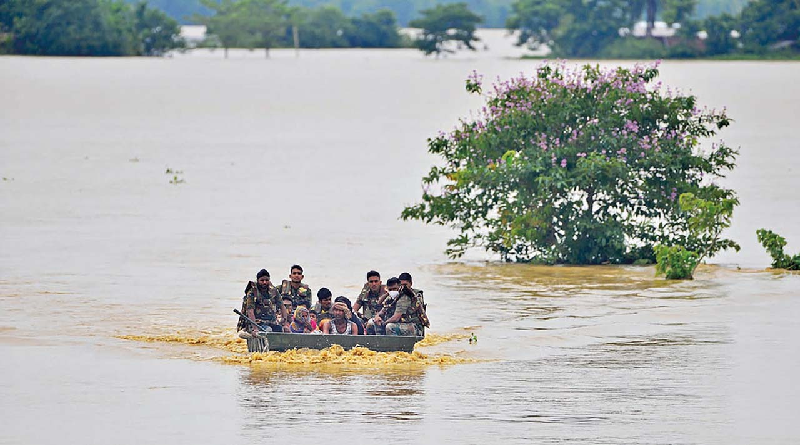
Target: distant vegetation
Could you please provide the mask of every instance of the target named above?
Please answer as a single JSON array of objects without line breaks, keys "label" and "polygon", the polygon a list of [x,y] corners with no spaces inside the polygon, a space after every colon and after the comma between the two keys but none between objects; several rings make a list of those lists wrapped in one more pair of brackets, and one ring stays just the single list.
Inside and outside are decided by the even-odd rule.
[{"label": "distant vegetation", "polygon": [[131,4],[118,0],[1,0],[0,5],[0,53],[57,56],[157,56],[184,45],[179,36],[179,24],[160,10],[150,8],[144,3]]},{"label": "distant vegetation", "polygon": [[[271,48],[296,46],[304,48],[395,48],[414,44],[427,54],[435,54],[461,47],[471,49],[476,25],[504,26],[517,33],[520,45],[550,48],[553,56],[568,58],[634,58],[641,59],[710,57],[721,58],[800,58],[800,2],[794,0],[701,0],[466,0],[461,2],[426,0],[152,0],[152,4],[163,8],[178,19],[207,25],[212,38],[204,44],[226,48],[263,48],[267,56]],[[176,20],[163,11],[131,0],[0,0],[0,53],[47,55],[103,56],[160,55],[183,45]],[[405,24],[424,29],[416,43],[404,39],[398,28]],[[647,23],[645,34],[634,35],[635,25],[643,20]],[[654,27],[659,19],[667,23],[668,29]],[[698,18],[713,11],[721,14]]]},{"label": "distant vegetation", "polygon": [[434,54],[438,57],[441,52],[454,52],[453,47],[446,45],[451,42],[455,43],[457,48],[463,47],[471,50],[475,50],[473,43],[479,40],[475,35],[476,27],[483,19],[469,10],[465,2],[442,5],[438,5],[433,8],[421,11],[422,17],[411,22],[410,26],[421,29],[421,33],[414,42],[415,46],[427,55]]},{"label": "distant vegetation", "polygon": [[[399,26],[408,26],[411,21],[420,17],[422,10],[430,9],[440,4],[453,3],[459,0],[289,0],[288,5],[313,9],[323,6],[331,6],[341,10],[345,16],[356,16],[373,13],[383,9],[391,10],[395,15]],[[484,18],[483,26],[493,28],[503,28],[512,10],[512,5],[516,0],[467,0],[466,2],[470,10]],[[193,19],[196,15],[206,15],[212,13],[201,4],[201,0],[150,0],[151,6],[162,10],[183,24],[196,23]],[[693,18],[700,19],[710,16],[725,13],[734,15],[739,13],[748,0],[698,0]],[[133,3],[137,0],[127,0]]]},{"label": "distant vegetation", "polygon": [[312,9],[287,6],[285,2],[278,0],[224,0],[218,3],[214,0],[202,0],[204,6],[213,11],[212,15],[195,17],[197,22],[207,25],[211,40],[207,45],[218,46],[226,49],[231,48],[263,48],[267,57],[271,48],[297,46],[303,48],[393,48],[401,46],[402,41],[394,13],[388,10],[381,10],[374,13],[365,13],[358,17],[346,17],[339,8],[324,6]]},{"label": "distant vegetation", "polygon": [[[800,57],[800,3],[795,0],[752,0],[736,15],[725,13],[700,20],[692,19],[695,14],[696,0],[620,0],[598,1],[546,0],[517,0],[513,5],[513,11],[508,21],[508,28],[519,31],[519,43],[535,47],[547,45],[557,57],[662,58],[726,57],[776,56]],[[674,36],[658,35],[654,32],[655,21],[660,18],[676,32]],[[643,16],[647,24],[646,34],[640,37],[630,36],[630,30]]]}]

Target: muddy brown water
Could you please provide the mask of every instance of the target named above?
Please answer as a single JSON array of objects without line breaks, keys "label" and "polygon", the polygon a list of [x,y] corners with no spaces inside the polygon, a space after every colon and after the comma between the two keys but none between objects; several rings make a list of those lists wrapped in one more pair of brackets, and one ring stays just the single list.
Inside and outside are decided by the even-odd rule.
[{"label": "muddy brown water", "polygon": [[[419,179],[434,161],[425,151],[425,138],[451,125],[480,103],[463,92],[463,80],[473,68],[490,78],[531,71],[539,64],[478,53],[435,62],[410,51],[360,51],[276,52],[268,62],[261,54],[235,51],[227,62],[216,52],[163,59],[116,59],[0,58],[0,220],[0,443],[13,443],[248,443],[318,437],[324,429],[350,438],[392,436],[395,443],[648,443],[793,444],[800,440],[797,370],[800,363],[800,275],[765,271],[769,259],[755,240],[755,229],[768,226],[788,238],[788,251],[800,252],[800,209],[796,123],[800,113],[799,64],[770,62],[666,62],[661,69],[664,83],[694,92],[706,106],[727,108],[736,121],[721,137],[742,149],[737,170],[724,181],[738,191],[742,201],[729,234],[742,244],[742,252],[719,255],[690,282],[666,282],[647,267],[544,267],[487,263],[480,252],[453,263],[442,254],[449,231],[397,219],[402,208],[420,197]],[[458,340],[425,349],[424,353],[463,356],[487,361],[446,367],[370,368],[310,368],[226,365],[212,359],[223,351],[187,345],[120,340],[113,335],[217,332],[231,327],[245,281],[263,266],[281,280],[293,262],[305,266],[307,284],[353,298],[371,267],[388,277],[408,270],[425,293],[435,333],[476,333],[478,344]],[[177,170],[184,183],[172,185],[165,169]]]}]

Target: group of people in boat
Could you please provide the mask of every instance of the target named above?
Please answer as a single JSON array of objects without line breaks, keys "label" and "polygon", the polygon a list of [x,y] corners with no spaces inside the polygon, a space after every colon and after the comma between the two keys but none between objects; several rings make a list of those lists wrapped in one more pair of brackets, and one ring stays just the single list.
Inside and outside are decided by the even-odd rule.
[{"label": "group of people in boat", "polygon": [[346,296],[339,296],[332,300],[332,292],[326,287],[321,288],[316,292],[317,302],[312,306],[312,292],[310,287],[304,283],[303,267],[294,264],[290,270],[289,278],[276,287],[271,281],[270,274],[265,268],[256,273],[256,281],[247,283],[241,311],[246,317],[240,317],[237,329],[240,338],[251,338],[264,331],[303,334],[424,336],[424,330],[429,324],[422,290],[413,288],[411,275],[405,272],[389,279],[383,284],[379,273],[374,270],[367,272],[367,281],[353,304]]}]

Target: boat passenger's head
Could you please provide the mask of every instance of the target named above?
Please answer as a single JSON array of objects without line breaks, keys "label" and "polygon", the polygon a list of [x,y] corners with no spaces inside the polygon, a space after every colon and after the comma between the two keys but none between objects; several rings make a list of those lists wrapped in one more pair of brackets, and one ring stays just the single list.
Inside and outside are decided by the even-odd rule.
[{"label": "boat passenger's head", "polygon": [[304,277],[303,272],[303,268],[299,265],[294,264],[291,268],[289,277],[292,282],[296,283],[300,283]]},{"label": "boat passenger's head", "polygon": [[300,321],[306,323],[309,319],[309,311],[304,305],[300,305],[294,312],[294,318]]},{"label": "boat passenger's head", "polygon": [[334,301],[334,303],[338,302],[342,302],[343,303],[347,306],[348,310],[352,311],[352,307],[351,302],[347,297],[342,296],[338,296]]},{"label": "boat passenger's head", "polygon": [[406,272],[399,274],[399,278],[400,284],[402,286],[412,287],[412,278],[410,274]]},{"label": "boat passenger's head", "polygon": [[332,305],[331,313],[335,319],[346,319],[350,318],[350,312],[348,309],[346,304],[342,302],[337,302]]},{"label": "boat passenger's head", "polygon": [[390,291],[398,291],[400,287],[400,281],[397,277],[393,277],[388,280],[387,281],[387,289]]},{"label": "boat passenger's head", "polygon": [[270,276],[269,272],[265,269],[261,269],[257,274],[257,284],[262,287],[266,287],[270,282]]},{"label": "boat passenger's head", "polygon": [[290,314],[293,310],[293,302],[291,298],[283,298],[283,304],[284,306]]},{"label": "boat passenger's head", "polygon": [[319,301],[320,305],[323,310],[330,310],[331,306],[331,302],[332,294],[330,290],[326,288],[321,288],[317,293],[317,297]]},{"label": "boat passenger's head", "polygon": [[381,286],[381,280],[380,275],[376,270],[372,270],[367,273],[367,282],[370,290],[374,292],[379,290]]}]

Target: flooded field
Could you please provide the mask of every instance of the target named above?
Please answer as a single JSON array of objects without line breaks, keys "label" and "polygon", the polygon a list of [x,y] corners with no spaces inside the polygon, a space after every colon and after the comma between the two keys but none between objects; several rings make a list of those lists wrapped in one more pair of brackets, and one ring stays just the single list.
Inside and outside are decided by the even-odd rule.
[{"label": "flooded field", "polygon": [[[495,263],[478,251],[456,263],[443,256],[448,230],[397,220],[402,208],[420,198],[419,180],[435,160],[426,152],[425,139],[450,126],[479,104],[463,91],[463,79],[475,68],[489,79],[533,70],[540,63],[479,54],[436,61],[403,51],[277,52],[271,60],[246,52],[184,55],[165,60],[0,58],[0,313],[0,443],[236,443],[294,439],[298,426],[312,425],[357,436],[392,434],[394,443],[497,443],[795,444],[800,438],[796,417],[800,392],[794,378],[800,362],[800,274],[768,271],[769,259],[755,239],[755,230],[766,226],[789,239],[788,252],[800,252],[799,158],[794,128],[800,112],[799,63],[664,62],[661,81],[696,94],[704,106],[727,107],[735,122],[721,137],[742,149],[737,169],[724,181],[740,193],[741,204],[728,235],[743,245],[740,253],[726,253],[700,269],[694,282],[668,282],[655,276],[653,267],[546,267]],[[294,263],[302,264],[310,288],[329,287],[335,295],[357,296],[367,270],[376,269],[386,278],[408,270],[426,294],[434,337],[407,356],[356,351],[271,353],[252,359],[232,334],[244,286],[262,266],[280,281]]]}]

